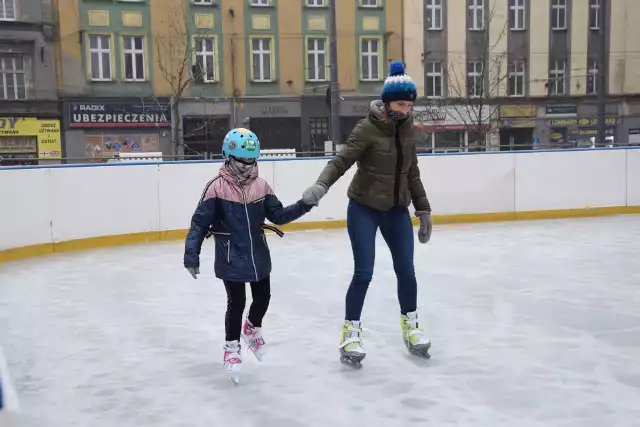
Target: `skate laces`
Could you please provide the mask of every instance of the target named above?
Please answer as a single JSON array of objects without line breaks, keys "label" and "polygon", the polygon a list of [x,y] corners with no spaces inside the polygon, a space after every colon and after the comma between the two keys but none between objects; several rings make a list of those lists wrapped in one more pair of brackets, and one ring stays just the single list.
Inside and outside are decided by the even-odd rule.
[{"label": "skate laces", "polygon": [[261,333],[261,328],[255,327],[248,323],[247,322],[244,333],[249,343],[250,347],[256,349],[266,344]]},{"label": "skate laces", "polygon": [[240,347],[234,348],[225,346],[224,350],[225,350],[223,359],[225,363],[229,363],[234,364],[241,363],[240,354]]}]

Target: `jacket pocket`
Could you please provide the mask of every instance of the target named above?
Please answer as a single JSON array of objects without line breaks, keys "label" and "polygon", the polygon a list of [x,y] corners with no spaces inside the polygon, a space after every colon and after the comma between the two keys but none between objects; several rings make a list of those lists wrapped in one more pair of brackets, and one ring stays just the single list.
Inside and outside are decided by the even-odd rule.
[{"label": "jacket pocket", "polygon": [[224,244],[226,255],[226,259],[227,263],[230,263],[230,240],[227,240]]}]

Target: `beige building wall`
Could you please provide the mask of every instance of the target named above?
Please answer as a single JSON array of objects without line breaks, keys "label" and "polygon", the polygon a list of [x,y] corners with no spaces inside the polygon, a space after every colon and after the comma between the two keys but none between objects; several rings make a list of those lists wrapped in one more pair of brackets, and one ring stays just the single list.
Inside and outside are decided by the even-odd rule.
[{"label": "beige building wall", "polygon": [[[224,93],[228,96],[232,96],[234,89],[238,89],[242,95],[246,94],[246,47],[245,37],[247,37],[244,26],[245,18],[243,0],[224,0],[224,8],[219,8],[222,14],[223,48],[223,57],[220,65],[224,70]],[[229,13],[225,13],[229,8],[233,8],[235,12],[233,18]]]},{"label": "beige building wall", "polygon": [[531,2],[531,28],[529,68],[530,96],[547,96],[547,91],[549,51],[550,1],[551,0],[535,0]]},{"label": "beige building wall", "polygon": [[[631,3],[639,1],[637,0],[609,0],[611,8],[611,16],[609,29],[610,35],[610,50],[608,68],[609,94],[613,95],[623,93],[624,89],[626,67],[625,64],[625,57],[628,50],[628,43],[633,43],[626,39],[628,22],[627,9]],[[638,23],[632,21],[630,25],[638,25]]]},{"label": "beige building wall", "polygon": [[466,16],[466,0],[449,0],[446,26],[448,47],[447,79],[448,87],[448,97],[459,98],[464,98],[467,96],[466,61],[466,37],[467,33],[466,24],[466,19],[462,18]]},{"label": "beige building wall", "polygon": [[[298,0],[279,0],[278,4],[279,58],[280,64],[279,71],[280,89],[282,94],[299,94],[303,92],[305,82],[304,63],[304,59],[301,48],[304,42],[304,38],[302,32],[302,9]],[[294,82],[290,86],[288,81]]]},{"label": "beige building wall", "polygon": [[424,67],[423,63],[424,39],[424,21],[423,0],[404,0],[404,59],[406,66],[407,73],[412,77],[417,87],[418,93],[418,97],[424,97]]},{"label": "beige building wall", "polygon": [[359,73],[354,70],[358,70],[358,55],[357,42],[354,38],[355,34],[356,18],[356,10],[353,1],[336,1],[336,20],[338,48],[338,78],[341,90],[348,91],[357,89]]},{"label": "beige building wall", "polygon": [[490,0],[489,5],[489,14],[490,20],[489,27],[489,45],[491,49],[487,63],[490,82],[489,83],[489,92],[490,96],[504,96],[507,94],[508,80],[506,77],[508,72],[508,60],[507,56],[508,40],[508,27],[507,23],[508,17],[508,0]]},{"label": "beige building wall", "polygon": [[640,0],[628,0],[625,15],[625,23],[626,35],[625,39],[626,45],[625,54],[625,82],[623,90],[626,93],[640,94]]},{"label": "beige building wall", "polygon": [[589,2],[585,1],[573,1],[572,22],[570,23],[571,33],[571,73],[570,71],[571,78],[569,90],[570,95],[579,96],[586,94],[587,84],[587,73],[588,69],[587,58],[588,45],[589,23]]}]

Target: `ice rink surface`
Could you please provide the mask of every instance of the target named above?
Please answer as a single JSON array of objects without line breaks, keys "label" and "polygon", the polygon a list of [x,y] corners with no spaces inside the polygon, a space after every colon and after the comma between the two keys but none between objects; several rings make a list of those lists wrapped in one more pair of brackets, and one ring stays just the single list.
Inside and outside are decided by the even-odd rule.
[{"label": "ice rink surface", "polygon": [[213,276],[212,241],[206,241],[202,254],[203,274],[195,282],[182,267],[183,242],[112,248],[48,256],[0,265],[0,339],[23,414],[23,427],[209,427],[380,426],[631,427],[640,425],[640,215],[603,218],[438,226],[429,245],[416,244],[416,269],[419,282],[419,308],[426,333],[433,343],[432,359],[424,362],[409,355],[402,344],[392,260],[379,234],[376,268],[363,313],[364,341],[368,355],[360,372],[339,363],[337,347],[343,315],[344,297],[351,276],[352,256],[345,230],[286,233],[283,239],[269,235],[274,262],[272,302],[264,323],[271,353],[262,365],[247,354],[241,385],[235,387],[221,369],[224,312],[226,301],[222,284]]}]

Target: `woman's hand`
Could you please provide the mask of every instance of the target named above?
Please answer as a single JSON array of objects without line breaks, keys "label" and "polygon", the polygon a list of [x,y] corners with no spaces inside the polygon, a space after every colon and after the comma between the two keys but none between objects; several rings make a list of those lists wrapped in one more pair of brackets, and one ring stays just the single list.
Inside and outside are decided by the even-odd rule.
[{"label": "woman's hand", "polygon": [[430,213],[424,213],[419,215],[420,227],[419,226],[418,236],[420,243],[426,243],[430,240],[432,229],[432,221]]},{"label": "woman's hand", "polygon": [[316,183],[303,192],[302,200],[305,204],[313,206],[318,206],[320,200],[327,192],[327,187],[320,183]]}]

